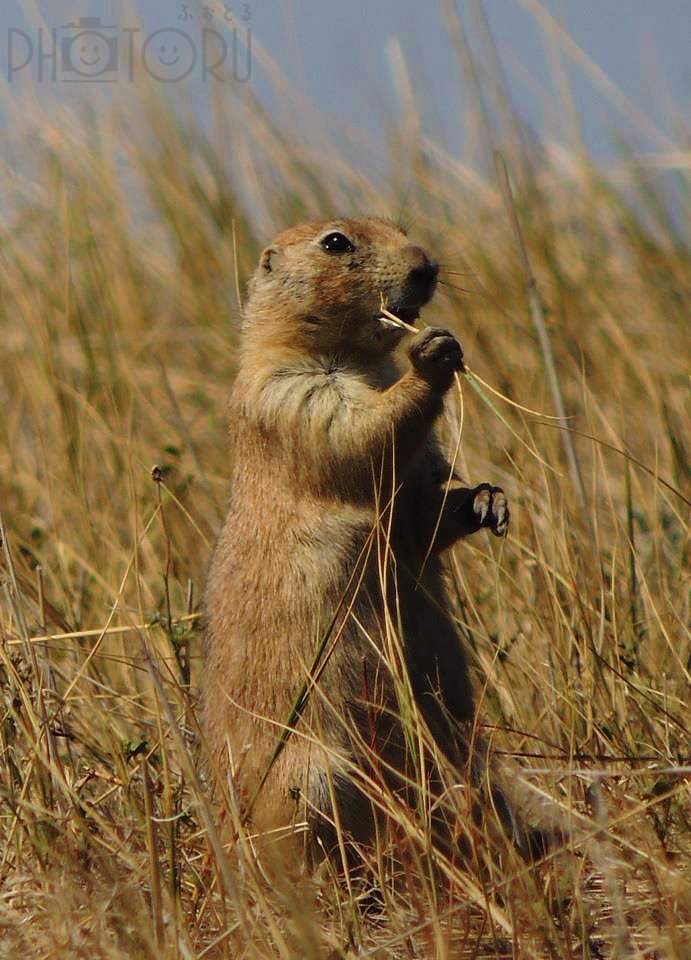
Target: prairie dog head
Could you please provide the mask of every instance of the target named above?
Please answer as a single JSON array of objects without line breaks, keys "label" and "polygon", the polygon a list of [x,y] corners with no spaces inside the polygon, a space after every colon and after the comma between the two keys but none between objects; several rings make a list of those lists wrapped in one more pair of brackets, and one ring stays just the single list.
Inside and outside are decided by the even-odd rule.
[{"label": "prairie dog head", "polygon": [[399,341],[403,332],[382,318],[381,305],[408,323],[413,323],[435,291],[438,267],[419,246],[410,243],[404,232],[388,219],[370,217],[359,219],[338,219],[305,223],[279,234],[264,250],[250,285],[245,314],[245,330],[261,335],[261,331],[251,328],[281,318],[281,339],[290,340],[307,352],[344,349],[354,349],[377,354],[389,352]]}]

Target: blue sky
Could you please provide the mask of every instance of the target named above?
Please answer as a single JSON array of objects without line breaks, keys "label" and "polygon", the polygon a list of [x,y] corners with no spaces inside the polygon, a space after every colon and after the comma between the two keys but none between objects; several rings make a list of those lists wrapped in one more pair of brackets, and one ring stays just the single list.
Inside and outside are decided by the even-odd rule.
[{"label": "blue sky", "polygon": [[[145,57],[155,73],[158,69],[172,96],[191,99],[202,115],[214,80],[209,70],[203,80],[202,28],[219,31],[226,37],[228,65],[232,58],[232,14],[236,19],[236,72],[246,76],[245,37],[251,27],[253,52],[249,85],[277,116],[287,117],[286,84],[298,91],[324,115],[333,131],[361,128],[377,140],[385,123],[401,109],[395,93],[395,51],[401,51],[425,130],[458,155],[468,148],[469,131],[465,106],[472,98],[459,71],[440,2],[419,0],[320,0],[251,0],[248,4],[210,0],[206,3],[148,0],[130,3],[46,1],[3,6],[0,15],[0,59],[6,87],[13,96],[29,78],[38,79],[39,57],[38,12],[43,17],[43,77],[37,88],[47,101],[54,95],[74,103],[103,80],[117,80],[119,90],[130,82],[124,64],[125,44],[133,42],[139,70]],[[514,106],[542,137],[558,140],[565,136],[565,111],[558,87],[558,65],[568,82],[584,139],[593,156],[604,161],[612,157],[612,134],[635,135],[644,151],[665,152],[680,144],[678,125],[691,99],[691,1],[680,0],[542,0],[485,0],[484,10],[500,56]],[[110,28],[100,50],[86,45],[83,70],[65,70],[65,56],[77,56],[65,26],[81,17],[98,17]],[[572,42],[549,46],[537,14],[542,9],[562,25]],[[479,42],[471,0],[462,0],[458,5],[475,46]],[[175,80],[173,57],[195,59],[188,75]],[[284,79],[277,84],[271,82],[262,51],[274,59]],[[141,33],[131,32],[141,17]],[[214,50],[207,48],[207,69]]]}]

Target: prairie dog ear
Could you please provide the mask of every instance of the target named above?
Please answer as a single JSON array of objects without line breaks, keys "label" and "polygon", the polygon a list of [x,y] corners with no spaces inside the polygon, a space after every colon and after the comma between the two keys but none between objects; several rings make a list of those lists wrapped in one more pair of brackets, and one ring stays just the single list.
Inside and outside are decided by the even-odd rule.
[{"label": "prairie dog ear", "polygon": [[276,247],[268,246],[261,253],[259,264],[262,272],[267,274],[272,272],[274,264],[274,261],[278,253]]}]

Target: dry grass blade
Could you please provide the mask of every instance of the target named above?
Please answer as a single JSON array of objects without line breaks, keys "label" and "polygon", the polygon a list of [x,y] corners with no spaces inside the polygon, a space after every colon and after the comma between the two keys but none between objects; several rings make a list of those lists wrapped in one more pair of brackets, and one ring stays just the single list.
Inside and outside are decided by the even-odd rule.
[{"label": "dry grass blade", "polygon": [[[561,425],[566,426],[567,419],[559,379],[557,375],[553,352],[545,321],[536,281],[530,262],[513,195],[504,159],[499,152],[495,152],[495,162],[500,186],[515,235],[516,242],[525,279],[531,315],[539,340],[554,406]],[[586,508],[586,499],[580,467],[573,443],[568,433],[563,433],[563,440],[571,477],[580,506],[585,514]]]}]

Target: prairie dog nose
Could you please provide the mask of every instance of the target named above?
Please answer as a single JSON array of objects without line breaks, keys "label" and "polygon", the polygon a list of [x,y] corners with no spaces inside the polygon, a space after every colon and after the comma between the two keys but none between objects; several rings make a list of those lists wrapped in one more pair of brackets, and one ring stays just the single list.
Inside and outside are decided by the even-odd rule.
[{"label": "prairie dog nose", "polygon": [[439,270],[438,264],[430,259],[421,247],[413,245],[409,245],[406,249],[407,258],[411,264],[410,277],[415,280],[429,283],[435,280],[438,274]]}]

